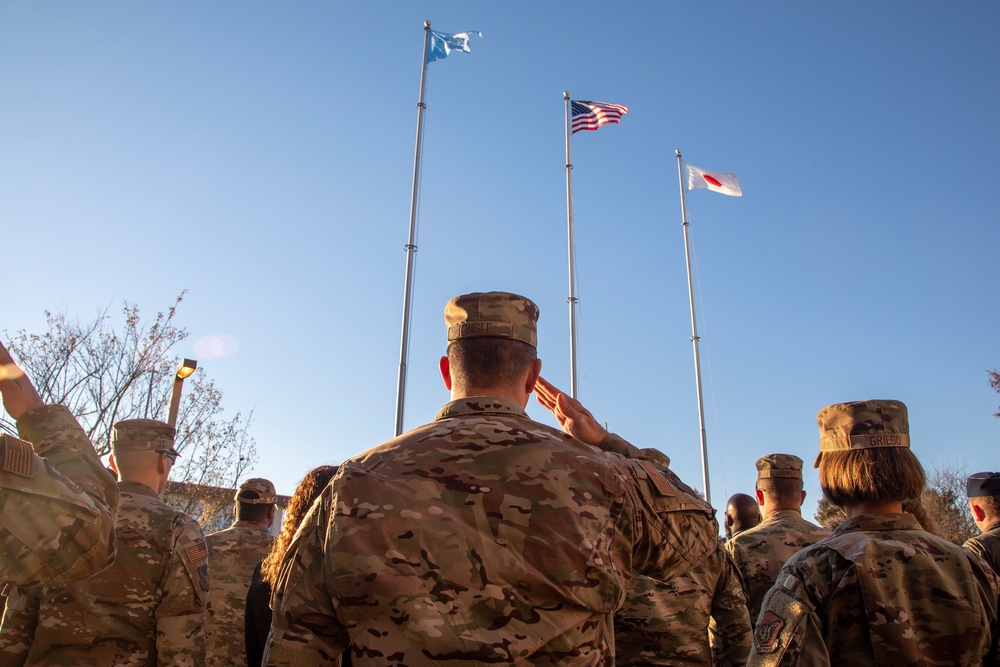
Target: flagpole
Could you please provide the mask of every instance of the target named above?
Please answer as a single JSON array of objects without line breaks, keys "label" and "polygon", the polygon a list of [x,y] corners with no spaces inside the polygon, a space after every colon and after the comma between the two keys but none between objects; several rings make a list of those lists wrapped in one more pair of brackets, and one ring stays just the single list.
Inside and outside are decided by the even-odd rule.
[{"label": "flagpole", "polygon": [[424,21],[425,34],[417,110],[417,124],[408,237],[405,249],[407,254],[405,275],[402,326],[395,420],[395,436],[401,435],[403,429],[403,421],[405,398],[406,372],[407,365],[414,262],[417,249],[416,240],[416,219],[422,138],[426,76],[431,21]]},{"label": "flagpole", "polygon": [[567,300],[569,305],[570,327],[570,383],[571,397],[577,398],[578,394],[576,316],[576,308],[578,301],[576,294],[574,238],[572,184],[572,166],[570,156],[570,96],[568,91],[564,91],[565,113],[565,163],[567,202],[568,239],[569,293]]},{"label": "flagpole", "polygon": [[692,332],[691,340],[693,344],[697,400],[699,417],[699,426],[704,489],[706,501],[711,504],[706,436],[699,351],[699,343],[700,339],[697,333],[689,243],[689,224],[686,213],[686,198],[681,165],[682,157],[680,149],[676,149],[682,218],[682,225],[684,238]]}]

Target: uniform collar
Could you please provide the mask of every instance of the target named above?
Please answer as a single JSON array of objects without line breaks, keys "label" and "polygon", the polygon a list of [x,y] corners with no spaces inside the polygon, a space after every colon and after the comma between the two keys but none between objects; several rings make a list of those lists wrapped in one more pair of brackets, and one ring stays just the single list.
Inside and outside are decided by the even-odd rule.
[{"label": "uniform collar", "polygon": [[778,520],[779,519],[798,518],[802,518],[800,510],[788,509],[782,509],[778,510],[774,510],[766,515],[762,520],[761,523],[770,523]]},{"label": "uniform collar", "polygon": [[474,396],[452,401],[445,405],[436,416],[435,421],[452,418],[466,416],[493,415],[512,415],[526,417],[526,412],[517,402],[509,398],[486,396]]},{"label": "uniform collar", "polygon": [[244,520],[237,520],[229,527],[232,529],[237,529],[256,530],[262,532],[269,532],[267,529],[262,527],[259,522]]},{"label": "uniform collar", "polygon": [[906,513],[894,514],[866,514],[847,519],[836,529],[835,533],[839,534],[844,532],[867,531],[923,530],[921,526],[913,515]]},{"label": "uniform collar", "polygon": [[118,483],[120,491],[135,494],[151,496],[151,497],[160,498],[160,495],[152,488],[142,483],[131,481],[119,481]]}]

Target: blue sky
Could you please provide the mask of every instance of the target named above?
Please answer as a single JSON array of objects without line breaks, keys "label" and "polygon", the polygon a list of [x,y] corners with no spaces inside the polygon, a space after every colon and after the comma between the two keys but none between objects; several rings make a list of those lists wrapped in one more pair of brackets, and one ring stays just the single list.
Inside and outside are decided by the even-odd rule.
[{"label": "blue sky", "polygon": [[[482,30],[472,49],[429,66],[406,427],[428,422],[448,397],[436,371],[444,347],[443,305],[459,292],[500,289],[522,293],[537,301],[543,375],[564,388],[569,382],[563,94],[629,105],[623,123],[572,136],[582,399],[608,425],[637,444],[667,451],[681,477],[702,486],[675,147],[697,167],[737,173],[745,195],[738,199],[699,190],[688,194],[714,503],[753,487],[757,457],[780,450],[812,461],[818,446],[815,413],[830,402],[896,397],[909,405],[914,450],[928,469],[951,464],[996,471],[1000,398],[987,386],[985,369],[1000,367],[997,185],[1000,6],[990,2],[770,3],[424,2],[403,3],[2,3],[0,13],[0,202],[6,275],[2,329],[39,330],[47,309],[86,316],[129,299],[151,315],[188,289],[178,320],[193,333],[183,355],[197,357],[195,342],[206,336],[232,336],[237,352],[201,362],[232,410],[253,408],[260,461],[253,474],[271,477],[286,494],[313,465],[340,461],[392,437],[423,20],[444,31]],[[806,471],[812,501],[819,495],[813,471]],[[534,403],[528,413],[552,423]]]}]

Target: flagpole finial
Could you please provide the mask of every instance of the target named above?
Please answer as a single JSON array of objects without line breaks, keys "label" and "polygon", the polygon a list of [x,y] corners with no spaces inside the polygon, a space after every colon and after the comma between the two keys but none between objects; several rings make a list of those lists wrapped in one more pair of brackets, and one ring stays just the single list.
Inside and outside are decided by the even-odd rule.
[{"label": "flagpole finial", "polygon": [[432,23],[428,20],[427,19],[424,23],[424,25],[425,29],[430,28],[431,24]]},{"label": "flagpole finial", "polygon": [[568,100],[570,96],[568,91],[564,91],[563,95],[565,100]]},{"label": "flagpole finial", "polygon": [[681,150],[679,149],[675,149],[675,153],[677,157],[681,157]]}]

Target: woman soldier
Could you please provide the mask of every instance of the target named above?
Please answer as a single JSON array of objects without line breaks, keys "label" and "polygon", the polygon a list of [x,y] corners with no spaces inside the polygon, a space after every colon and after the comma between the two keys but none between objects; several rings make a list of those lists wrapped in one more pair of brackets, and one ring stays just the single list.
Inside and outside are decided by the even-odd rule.
[{"label": "woman soldier", "polygon": [[910,449],[906,406],[899,401],[873,400],[830,405],[819,412],[820,452],[816,462],[824,495],[848,516],[833,535],[795,554],[786,564],[764,600],[748,665],[848,665],[855,666],[998,665],[998,580],[979,558],[947,541],[922,530],[913,515],[903,513],[902,502],[919,497],[926,481],[923,469]]}]

